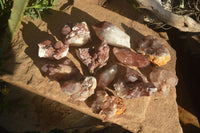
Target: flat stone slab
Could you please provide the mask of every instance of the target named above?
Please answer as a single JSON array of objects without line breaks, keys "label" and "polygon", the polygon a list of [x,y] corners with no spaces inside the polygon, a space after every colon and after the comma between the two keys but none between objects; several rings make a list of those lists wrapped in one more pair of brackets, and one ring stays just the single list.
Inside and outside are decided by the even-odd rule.
[{"label": "flat stone slab", "polygon": [[[63,25],[68,22],[77,22],[86,21],[89,26],[100,21],[108,21],[123,29],[131,38],[132,48],[135,48],[134,44],[140,39],[147,35],[152,35],[165,44],[168,48],[173,59],[166,65],[163,67],[169,70],[175,72],[176,57],[176,53],[165,40],[160,38],[158,34],[144,25],[108,10],[96,5],[86,3],[80,0],[75,0],[73,5],[64,7],[63,5],[70,5],[65,1],[61,0],[58,7],[54,10],[50,10],[49,14],[43,17],[43,21],[39,20],[32,21],[27,18],[29,21],[24,20],[17,33],[12,44],[12,51],[15,57],[7,61],[6,65],[9,71],[13,71],[13,75],[5,75],[0,78],[10,83],[42,96],[59,102],[87,114],[97,118],[102,119],[102,116],[93,113],[90,107],[84,102],[75,103],[69,102],[69,98],[61,91],[59,83],[56,81],[52,81],[41,74],[40,67],[44,64],[45,60],[38,57],[38,48],[37,44],[45,39],[54,38],[62,40],[60,30]],[[176,89],[172,88],[168,96],[164,96],[163,94],[157,93],[149,97],[134,98],[129,100],[124,100],[126,111],[122,114],[109,119],[109,121],[118,124],[127,129],[133,132],[148,133],[183,133],[178,118],[178,109],[176,101]],[[83,73],[86,68],[80,64],[72,49],[68,55],[68,56]]]}]

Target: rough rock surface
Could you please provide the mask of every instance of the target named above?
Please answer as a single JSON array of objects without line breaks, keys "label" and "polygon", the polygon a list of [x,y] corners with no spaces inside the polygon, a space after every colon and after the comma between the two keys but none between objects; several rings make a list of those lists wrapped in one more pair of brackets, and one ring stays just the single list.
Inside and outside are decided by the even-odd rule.
[{"label": "rough rock surface", "polygon": [[[141,24],[119,15],[96,5],[84,3],[80,0],[75,0],[74,5],[61,11],[55,10],[60,8],[58,7],[54,10],[50,10],[50,14],[43,18],[44,21],[37,20],[35,21],[23,22],[18,31],[12,45],[12,50],[14,54],[14,57],[7,61],[6,67],[14,73],[11,75],[5,75],[0,78],[8,82],[47,98],[57,101],[68,106],[97,118],[102,119],[102,116],[93,113],[90,107],[84,102],[80,102],[78,105],[74,103],[70,103],[65,94],[61,91],[59,83],[55,81],[51,81],[46,77],[43,76],[39,68],[44,64],[45,60],[38,57],[37,54],[38,49],[37,44],[45,38],[53,38],[52,35],[60,39],[60,30],[66,21],[78,22],[85,21],[90,25],[105,20],[111,22],[125,31],[131,38],[132,48],[135,48],[134,44],[140,39],[147,35],[152,35],[168,47],[172,58],[168,64],[163,67],[175,73],[176,54],[166,41],[160,38],[158,34]],[[170,91],[168,96],[164,96],[158,92],[150,97],[141,97],[128,100],[124,100],[126,111],[120,115],[112,118],[108,121],[118,124],[127,129],[133,132],[148,133],[183,133],[178,118],[178,109],[176,101],[176,89],[172,88]],[[73,47],[67,55],[83,73],[84,69],[75,57],[73,53]],[[12,71],[10,66],[15,66]],[[64,0],[60,2],[64,4]]]}]

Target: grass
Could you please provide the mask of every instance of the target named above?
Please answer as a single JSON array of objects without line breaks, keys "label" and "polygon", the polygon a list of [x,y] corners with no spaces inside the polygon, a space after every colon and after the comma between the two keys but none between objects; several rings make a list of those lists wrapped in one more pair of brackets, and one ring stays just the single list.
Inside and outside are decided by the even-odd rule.
[{"label": "grass", "polygon": [[195,20],[199,23],[200,23],[200,0],[181,0],[181,1],[180,5],[177,5],[173,7],[173,11],[172,12],[179,15],[185,15],[189,16]]},{"label": "grass", "polygon": [[55,7],[54,2],[56,0],[31,0],[26,8],[25,13],[23,13],[27,16],[32,17],[30,18],[35,19],[37,18],[42,19],[41,14],[43,12],[47,10],[48,9]]}]

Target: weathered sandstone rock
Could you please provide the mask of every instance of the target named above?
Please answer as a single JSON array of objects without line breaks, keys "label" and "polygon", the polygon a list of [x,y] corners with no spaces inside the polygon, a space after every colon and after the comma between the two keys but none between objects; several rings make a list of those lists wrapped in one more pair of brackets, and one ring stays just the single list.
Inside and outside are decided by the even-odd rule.
[{"label": "weathered sandstone rock", "polygon": [[[27,23],[23,23],[17,33],[12,45],[12,50],[14,54],[14,60],[8,60],[6,66],[14,73],[11,75],[5,75],[0,78],[12,84],[14,84],[27,90],[37,94],[59,102],[82,112],[97,118],[101,119],[104,117],[97,114],[92,113],[91,107],[89,107],[84,101],[77,104],[69,102],[69,98],[61,91],[60,84],[56,81],[52,81],[42,75],[40,70],[41,66],[45,64],[45,60],[41,59],[37,56],[38,48],[37,44],[45,38],[55,36],[60,39],[60,30],[66,21],[78,22],[85,21],[90,25],[102,21],[108,21],[124,30],[131,38],[131,48],[134,48],[137,41],[147,35],[152,35],[168,48],[171,55],[171,59],[164,68],[175,73],[176,53],[165,40],[161,39],[157,33],[143,25],[98,6],[91,4],[92,5],[86,3],[81,0],[75,0],[74,5],[70,8],[63,9],[63,11],[54,10],[50,10],[50,14],[44,17],[43,20],[30,21]],[[172,87],[167,97],[160,93],[156,93],[149,97],[143,97],[124,100],[124,102],[126,109],[124,113],[109,119],[109,121],[118,124],[127,129],[133,132],[148,133],[183,133],[178,118],[178,109],[176,101],[176,89]],[[72,60],[79,69],[84,74],[86,67],[82,66],[75,55],[75,48],[70,48],[67,57]],[[15,66],[15,70],[11,70],[11,65]],[[118,70],[120,74],[121,70]]]}]

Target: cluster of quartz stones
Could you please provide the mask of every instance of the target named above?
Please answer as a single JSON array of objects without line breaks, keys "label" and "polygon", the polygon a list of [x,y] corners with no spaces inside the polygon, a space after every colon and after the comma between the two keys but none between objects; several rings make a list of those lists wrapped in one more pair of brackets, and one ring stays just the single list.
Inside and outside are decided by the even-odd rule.
[{"label": "cluster of quartz stones", "polygon": [[[96,34],[98,41],[93,42],[90,31],[86,22],[76,23],[74,26],[64,25],[61,32],[65,38],[61,41],[53,42],[49,40],[46,40],[38,44],[39,48],[38,56],[41,58],[48,58],[48,63],[41,67],[42,72],[51,79],[59,82],[62,90],[73,101],[86,101],[92,94],[96,97],[92,104],[91,108],[94,113],[98,113],[105,116],[104,121],[115,115],[122,114],[125,110],[125,106],[122,99],[129,99],[144,96],[149,96],[158,91],[164,92],[166,94],[170,89],[176,85],[178,80],[175,74],[160,67],[150,72],[148,78],[140,71],[140,68],[144,68],[150,65],[161,66],[167,64],[171,57],[167,47],[151,36],[147,36],[138,42],[136,51],[131,50],[130,37],[118,27],[109,22],[104,21],[91,26]],[[89,73],[93,75],[104,66],[104,71],[100,73],[98,77],[93,76],[85,76],[81,74],[79,70],[70,59],[66,57],[71,46],[76,46],[76,54],[79,59],[88,69]],[[116,60],[114,64],[106,68],[111,51]],[[119,73],[118,66],[120,62],[120,67],[124,67],[125,71],[121,76],[115,76]],[[111,95],[106,88],[111,85],[116,95]],[[94,45],[87,47],[82,47],[89,43]]]}]

